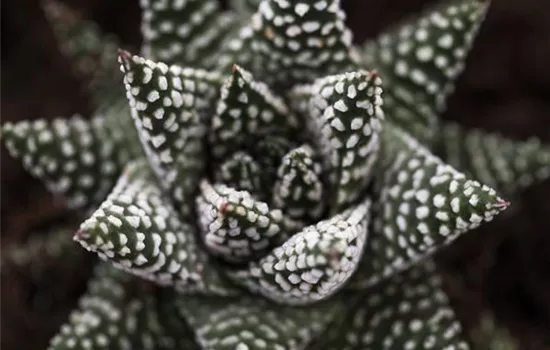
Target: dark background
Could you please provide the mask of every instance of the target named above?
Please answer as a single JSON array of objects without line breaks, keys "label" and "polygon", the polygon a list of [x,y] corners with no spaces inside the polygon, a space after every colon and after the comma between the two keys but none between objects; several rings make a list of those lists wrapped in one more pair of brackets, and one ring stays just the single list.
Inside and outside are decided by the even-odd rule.
[{"label": "dark background", "polygon": [[[550,347],[550,180],[526,191],[504,215],[482,229],[466,235],[438,257],[450,296],[460,318],[468,328],[474,327],[481,311],[491,308],[500,323],[508,327],[522,343],[521,349],[545,349]],[[468,60],[466,70],[459,80],[456,93],[451,99],[445,118],[489,130],[497,130],[512,138],[523,139],[535,134],[550,143],[550,0],[494,0],[489,14]],[[71,71],[69,60],[61,54],[37,0],[3,0],[1,6],[2,122],[70,115],[77,112],[87,115],[92,110],[84,88],[84,80]],[[39,277],[26,270],[2,268],[2,349],[42,349],[75,304],[90,270],[90,257],[82,252],[70,266],[46,259],[38,262],[43,268]],[[1,227],[3,251],[25,240],[31,232],[49,227],[58,222],[71,221],[71,216],[43,189],[42,185],[28,176],[17,162],[8,157],[2,146],[1,179]],[[410,0],[344,0],[350,25],[356,34],[356,41],[373,36],[383,28],[434,1]],[[98,23],[102,29],[118,34],[126,47],[139,46],[139,9],[136,0],[64,0]]]}]

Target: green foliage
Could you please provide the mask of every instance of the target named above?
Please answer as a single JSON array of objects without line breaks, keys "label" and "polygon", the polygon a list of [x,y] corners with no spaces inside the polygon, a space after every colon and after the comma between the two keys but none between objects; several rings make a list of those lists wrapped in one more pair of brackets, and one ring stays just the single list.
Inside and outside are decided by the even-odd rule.
[{"label": "green foliage", "polygon": [[470,337],[473,343],[473,348],[476,350],[519,350],[520,347],[516,339],[513,338],[508,330],[498,325],[493,315],[489,312],[484,312],[479,323],[471,332]]},{"label": "green foliage", "polygon": [[[468,349],[461,328],[441,286],[431,255],[464,233],[492,219],[509,205],[496,191],[512,195],[513,189],[550,176],[548,150],[535,141],[523,143],[443,124],[438,118],[489,5],[473,0],[456,0],[436,7],[357,50],[338,0],[290,2],[285,0],[237,1],[238,11],[221,12],[216,1],[141,0],[143,45],[140,56],[119,50],[119,61],[130,112],[118,101],[101,117],[3,125],[2,134],[10,153],[76,209],[92,210],[73,239],[102,260],[78,308],[51,343],[51,349],[81,348],[230,349]],[[69,52],[78,57],[82,53],[79,45],[69,45]],[[84,38],[79,31],[69,38],[79,44]]]}]

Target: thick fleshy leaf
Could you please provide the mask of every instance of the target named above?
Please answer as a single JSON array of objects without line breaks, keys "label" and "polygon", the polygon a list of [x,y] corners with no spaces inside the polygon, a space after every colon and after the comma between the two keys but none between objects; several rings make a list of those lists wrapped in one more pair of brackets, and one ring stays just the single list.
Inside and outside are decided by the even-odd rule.
[{"label": "thick fleshy leaf", "polygon": [[346,283],[356,270],[360,260],[367,237],[367,228],[370,220],[370,200],[366,200],[358,205],[328,219],[321,221],[315,225],[309,226],[292,236],[280,246],[275,248],[270,254],[256,262],[251,263],[247,269],[228,272],[236,282],[245,286],[249,289],[281,304],[300,305],[310,304],[331,297]]},{"label": "thick fleshy leaf", "polygon": [[218,72],[226,73],[230,71],[235,64],[237,64],[242,67],[246,67],[253,72],[261,72],[261,66],[258,59],[254,54],[252,49],[254,33],[249,23],[245,24],[237,31],[228,36],[217,53],[214,68]]},{"label": "thick fleshy leaf", "polygon": [[92,216],[82,223],[74,238],[78,242],[86,249],[97,253],[100,258],[110,261],[118,268],[161,285],[172,285],[181,292],[195,292],[221,294],[231,294],[231,289],[226,287],[216,268],[199,246],[195,236],[196,232],[193,224],[181,221],[176,211],[170,204],[155,181],[145,161],[132,163],[126,170],[111,193]]},{"label": "thick fleshy leaf", "polygon": [[96,268],[94,277],[90,280],[87,291],[79,301],[79,307],[72,312],[67,323],[62,326],[59,333],[51,340],[49,350],[80,349],[84,350],[95,349],[184,349],[194,350],[199,348],[195,342],[192,332],[173,307],[169,307],[155,298],[155,294],[151,290],[138,285],[132,286],[132,280],[129,275],[117,270],[106,264],[100,264]]},{"label": "thick fleshy leaf", "polygon": [[277,171],[277,179],[274,186],[272,203],[273,207],[281,209],[284,214],[298,221],[307,222],[319,219],[325,208],[323,198],[324,190],[321,176],[322,166],[311,147],[306,145],[291,150],[283,159]]},{"label": "thick fleshy leaf", "polygon": [[196,332],[196,339],[203,349],[216,350],[243,350],[247,349],[286,350],[301,349],[313,339],[317,338],[334,318],[340,316],[345,304],[342,298],[334,298],[327,302],[322,302],[305,308],[275,304],[264,299],[245,296],[239,298],[221,299],[194,297],[184,300],[176,300],[176,305],[192,327]]},{"label": "thick fleshy leaf", "polygon": [[81,18],[79,14],[57,1],[52,0],[44,3],[44,10],[58,40],[62,51],[71,59],[74,69],[81,75],[88,79],[90,83],[88,89],[92,96],[96,105],[102,110],[109,108],[113,102],[124,99],[124,89],[120,86],[121,78],[118,73],[117,52],[119,45],[118,40],[112,36],[102,32],[95,23]]},{"label": "thick fleshy leaf", "polygon": [[354,278],[353,287],[371,286],[382,279],[407,268],[443,246],[452,242],[463,233],[491,220],[510,204],[501,199],[493,189],[467,177],[442,161],[431,153],[408,134],[389,124],[384,128],[380,175],[376,184],[378,196],[374,201],[373,231],[365,250],[360,268]]},{"label": "thick fleshy leaf", "polygon": [[114,185],[124,165],[131,159],[139,154],[139,142],[132,131],[131,119],[126,109],[113,108],[105,116],[99,115],[87,120],[77,115],[67,120],[57,119],[50,121],[42,120],[30,121],[22,121],[15,124],[7,122],[2,127],[2,137],[11,156],[22,160],[24,168],[35,177],[44,182],[49,191],[66,199],[68,207],[75,209],[91,209],[103,200]]},{"label": "thick fleshy leaf", "polygon": [[225,82],[221,90],[221,98],[217,106],[216,114],[212,120],[210,139],[213,153],[217,158],[224,158],[230,153],[243,148],[253,148],[253,143],[266,136],[288,136],[297,134],[300,129],[300,121],[289,109],[283,100],[272,93],[268,86],[263,83],[256,81],[250,73],[234,64],[232,74]]},{"label": "thick fleshy leaf", "polygon": [[481,182],[497,189],[507,196],[512,196],[521,189],[540,181],[550,178],[550,145],[543,145],[539,139],[534,137],[525,141],[521,141],[509,139],[497,133],[489,133],[478,129],[468,130],[458,124],[450,122],[444,124],[438,142],[437,148],[441,156],[445,161]]},{"label": "thick fleshy leaf", "polygon": [[277,170],[281,164],[283,157],[294,148],[298,147],[298,145],[290,139],[278,136],[268,136],[259,140],[250,151],[252,156],[256,159],[263,169],[262,175],[264,186],[264,195],[267,199],[272,197],[270,192],[275,183]]},{"label": "thick fleshy leaf", "polygon": [[189,65],[199,67],[209,68],[213,62],[213,57],[217,52],[219,46],[224,40],[229,32],[237,26],[237,21],[231,13],[221,13],[218,0],[141,0],[142,16],[141,30],[143,37],[142,56],[170,64]]},{"label": "thick fleshy leaf", "polygon": [[372,168],[378,156],[380,141],[379,137],[384,117],[381,107],[382,103],[381,92],[381,79],[373,72],[354,72],[330,76],[316,80],[313,85],[296,87],[293,92],[294,106],[309,114],[308,121],[314,142],[322,156],[330,187],[328,197],[329,208],[332,213],[338,212],[358,199],[369,183],[372,173]]},{"label": "thick fleshy leaf", "polygon": [[467,0],[453,0],[427,10],[420,17],[416,17],[394,30],[381,35],[374,41],[366,43],[362,62],[370,69],[377,69],[384,78],[384,83],[387,88],[385,98],[385,112],[390,120],[423,142],[430,142],[435,136],[438,124],[438,115],[444,110],[447,97],[454,89],[454,81],[463,70],[466,56],[472,45],[475,36],[485,16],[489,1]]},{"label": "thick fleshy leaf", "polygon": [[254,13],[258,10],[259,4],[260,4],[262,0],[230,0],[229,3],[230,8],[236,12],[243,17],[252,15]]},{"label": "thick fleshy leaf", "polygon": [[239,151],[230,156],[231,157],[221,164],[214,174],[215,182],[224,184],[235,189],[250,192],[252,196],[261,200],[264,200],[262,193],[262,170],[260,165],[254,158],[244,151]]},{"label": "thick fleshy leaf", "polygon": [[407,271],[394,276],[389,280],[379,284],[365,291],[356,299],[348,298],[354,302],[348,303],[348,313],[327,328],[327,332],[318,341],[313,343],[308,349],[373,350],[434,349],[443,349],[466,350],[471,349],[463,336],[461,326],[452,309],[447,296],[442,288],[442,282],[435,269],[435,264],[429,260]]},{"label": "thick fleshy leaf", "polygon": [[469,337],[473,345],[473,349],[480,350],[520,350],[519,340],[514,336],[506,326],[498,322],[494,314],[488,310],[484,310],[478,322],[470,331]]},{"label": "thick fleshy leaf", "polygon": [[44,232],[37,232],[31,235],[28,239],[21,243],[13,243],[2,246],[1,261],[1,270],[4,271],[10,267],[30,269],[32,271],[31,275],[41,275],[42,266],[45,261],[53,260],[67,262],[74,261],[75,257],[83,252],[74,249],[74,243],[72,240],[72,234],[73,230],[66,227],[57,227]]},{"label": "thick fleshy leaf", "polygon": [[291,234],[299,228],[295,222],[284,217],[281,210],[277,209],[271,210],[266,203],[254,199],[249,192],[234,189],[222,184],[212,186],[207,180],[202,180],[201,185],[201,195],[197,197],[198,222],[202,232],[205,244],[210,253],[221,257],[230,262],[244,262],[264,256],[268,250],[281,243]]},{"label": "thick fleshy leaf", "polygon": [[205,153],[203,140],[209,120],[213,102],[217,97],[221,83],[220,75],[202,70],[183,68],[174,65],[170,67],[163,63],[156,63],[137,56],[133,56],[122,50],[120,56],[128,98],[143,147],[147,154],[149,163],[161,184],[169,194],[182,215],[186,217],[192,216],[194,199],[198,189],[198,183],[205,166]]},{"label": "thick fleshy leaf", "polygon": [[237,12],[245,14],[250,15],[257,11],[258,7],[262,0],[229,0],[228,2],[231,9]]},{"label": "thick fleshy leaf", "polygon": [[352,34],[345,24],[345,14],[340,7],[340,0],[291,2],[289,1],[267,0],[260,3],[258,12],[253,15],[250,26],[254,32],[252,49],[260,63],[261,72],[252,71],[276,89],[289,88],[289,84],[310,82],[321,76],[353,70],[357,68],[358,57],[352,46]]}]

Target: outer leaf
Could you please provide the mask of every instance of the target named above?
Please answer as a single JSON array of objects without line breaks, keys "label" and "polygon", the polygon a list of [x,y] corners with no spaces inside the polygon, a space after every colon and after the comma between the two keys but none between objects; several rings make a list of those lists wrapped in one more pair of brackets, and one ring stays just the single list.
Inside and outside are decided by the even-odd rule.
[{"label": "outer leaf", "polygon": [[206,246],[212,254],[217,255],[230,262],[245,262],[265,255],[268,250],[284,241],[291,233],[295,232],[298,228],[296,223],[283,217],[281,210],[270,210],[266,202],[256,201],[247,191],[238,191],[221,184],[213,186],[204,179],[201,183],[201,195],[197,197],[198,220]]},{"label": "outer leaf", "polygon": [[515,337],[511,335],[509,330],[495,320],[495,316],[489,311],[484,311],[479,322],[474,329],[470,331],[470,338],[473,344],[473,349],[480,350],[521,350],[518,340]]},{"label": "outer leaf", "polygon": [[51,340],[49,350],[85,349],[198,349],[192,333],[184,322],[177,314],[175,310],[159,303],[154,294],[147,290],[129,291],[130,276],[105,264],[101,264],[96,268],[95,275],[89,283],[87,292],[79,301],[79,307],[70,314],[69,321],[61,327],[60,333]]},{"label": "outer leaf", "polygon": [[309,82],[323,75],[334,74],[351,70],[357,66],[358,58],[353,51],[352,44],[352,33],[345,25],[345,14],[340,7],[340,0],[316,1],[302,1],[296,2],[272,0],[267,0],[260,3],[258,12],[253,17],[250,25],[254,32],[252,47],[253,51],[261,63],[260,71],[254,73],[276,88],[289,88],[288,83]]},{"label": "outer leaf", "polygon": [[225,82],[221,90],[221,98],[217,106],[216,114],[212,120],[210,139],[214,155],[218,158],[223,158],[236,150],[243,148],[252,148],[255,141],[268,136],[289,136],[298,133],[301,122],[289,109],[283,100],[275,95],[265,84],[255,81],[252,75],[247,71],[235,65],[232,74]]},{"label": "outer leaf", "polygon": [[366,200],[360,204],[328,219],[321,221],[315,225],[309,226],[294,235],[264,258],[256,262],[251,263],[248,269],[232,272],[231,276],[239,283],[244,285],[254,292],[259,293],[281,304],[299,305],[308,304],[326,299],[332,296],[346,283],[356,270],[359,263],[367,236],[367,228],[370,216],[370,200]]},{"label": "outer leaf", "polygon": [[343,309],[344,304],[342,299],[334,298],[328,302],[324,302],[305,308],[278,305],[261,298],[253,298],[244,296],[237,299],[228,299],[222,300],[210,298],[196,297],[186,300],[178,300],[177,305],[192,327],[196,332],[198,341],[202,348],[212,350],[237,350],[254,349],[277,350],[296,350],[301,349],[313,339],[318,337],[326,327]]},{"label": "outer leaf", "polygon": [[377,69],[384,78],[387,92],[385,96],[385,112],[392,121],[420,140],[428,142],[434,139],[438,124],[437,116],[445,109],[446,98],[454,89],[454,81],[464,68],[464,61],[487,11],[489,1],[465,0],[453,0],[428,10],[420,17],[416,17],[394,30],[379,36],[377,40],[367,43],[364,50],[364,63],[367,67]]},{"label": "outer leaf", "polygon": [[231,288],[226,287],[215,267],[198,245],[195,237],[196,233],[193,225],[180,220],[179,216],[163,195],[144,162],[137,162],[128,167],[109,196],[95,213],[81,225],[79,230],[75,235],[75,240],[88,250],[95,252],[104,260],[110,260],[117,267],[130,273],[155,282],[161,285],[172,285],[181,292],[196,292],[225,295],[231,293]]},{"label": "outer leaf", "polygon": [[355,303],[348,303],[348,313],[334,324],[328,327],[324,337],[308,349],[333,349],[350,350],[354,349],[371,350],[434,349],[447,349],[466,350],[470,348],[462,335],[461,326],[458,321],[441,286],[441,279],[436,275],[435,266],[432,260],[421,264],[365,291],[356,299]]},{"label": "outer leaf", "polygon": [[232,9],[244,17],[252,14],[257,11],[258,7],[262,0],[230,0],[229,3],[231,9]]},{"label": "outer leaf", "polygon": [[540,140],[534,137],[525,141],[517,141],[509,139],[496,133],[488,133],[481,130],[467,130],[455,123],[447,123],[443,126],[438,146],[441,156],[448,163],[472,177],[488,185],[497,189],[508,196],[512,196],[520,190],[536,182],[550,178],[550,145],[543,145]]},{"label": "outer leaf", "polygon": [[382,279],[405,269],[434,252],[439,248],[452,242],[463,233],[491,220],[509,204],[497,196],[493,189],[468,178],[432,154],[409,135],[388,124],[383,135],[383,150],[380,168],[380,178],[377,184],[379,196],[376,200],[373,232],[365,250],[360,269],[354,278],[354,286],[371,286]]},{"label": "outer leaf", "polygon": [[237,64],[242,67],[246,67],[254,72],[262,72],[261,64],[252,49],[254,33],[249,23],[247,23],[234,33],[230,34],[222,44],[217,54],[214,68],[218,71],[224,73],[229,72],[234,65]]},{"label": "outer leaf", "polygon": [[142,16],[142,22],[141,29],[144,41],[141,54],[146,57],[172,64],[189,65],[208,68],[214,63],[213,57],[218,48],[232,28],[236,26],[236,20],[230,13],[220,13],[219,2],[215,0],[141,0]]},{"label": "outer leaf", "polygon": [[313,136],[313,140],[317,145],[323,159],[330,187],[328,197],[329,206],[331,213],[337,213],[356,201],[368,185],[372,174],[372,168],[378,156],[379,146],[379,135],[384,115],[381,108],[382,103],[381,92],[381,80],[375,73],[359,72],[353,72],[317,79],[312,86],[299,86],[293,91],[294,105],[303,112],[307,109],[309,116],[308,122]]},{"label": "outer leaf", "polygon": [[42,267],[44,260],[54,259],[65,262],[69,262],[80,255],[83,252],[74,249],[74,243],[71,238],[71,234],[73,230],[66,227],[57,227],[45,232],[41,232],[31,235],[23,244],[15,244],[5,245],[2,250],[2,258],[1,262],[3,271],[12,266],[19,267],[24,267],[30,269],[32,275],[41,275]]},{"label": "outer leaf", "polygon": [[126,114],[127,110],[115,107],[105,116],[95,116],[90,121],[76,115],[67,120],[57,119],[52,121],[38,120],[30,122],[22,121],[16,124],[5,123],[2,128],[2,137],[11,156],[22,160],[24,168],[35,177],[41,180],[51,192],[67,199],[67,205],[74,209],[90,209],[102,201],[114,185],[125,163],[130,159],[139,154],[139,143],[132,132],[127,132],[130,118]]},{"label": "outer leaf", "polygon": [[209,121],[212,101],[217,97],[221,80],[219,74],[176,66],[169,67],[163,63],[156,63],[137,56],[131,56],[128,52],[121,51],[120,59],[125,76],[124,80],[130,105],[135,112],[134,117],[141,141],[149,162],[159,181],[174,201],[181,214],[188,218],[193,212],[193,201],[198,188],[198,181],[204,169],[205,153],[203,139]]},{"label": "outer leaf", "polygon": [[88,78],[90,82],[89,89],[97,106],[104,110],[109,108],[113,102],[124,99],[124,90],[120,85],[121,78],[118,74],[117,51],[119,44],[117,38],[102,32],[95,23],[81,18],[78,14],[58,1],[50,0],[44,6],[47,17],[51,23],[62,50],[73,62],[73,67],[79,73]]}]

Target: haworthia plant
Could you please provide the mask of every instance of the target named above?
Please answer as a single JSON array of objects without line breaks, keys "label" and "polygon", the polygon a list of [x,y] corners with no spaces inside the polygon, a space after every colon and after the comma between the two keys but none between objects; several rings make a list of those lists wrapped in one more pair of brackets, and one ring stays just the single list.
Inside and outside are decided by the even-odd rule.
[{"label": "haworthia plant", "polygon": [[[219,349],[469,349],[430,256],[464,233],[491,220],[508,206],[515,190],[550,176],[549,147],[536,140],[519,142],[445,123],[438,119],[490,4],[474,0],[452,0],[431,9],[359,48],[353,45],[352,32],[345,26],[345,14],[337,0],[288,1],[284,0],[232,1],[230,11],[222,12],[216,1],[141,0],[143,45],[139,54],[118,50],[118,62],[127,99],[115,98],[111,108],[98,104],[106,116],[4,124],[1,134],[12,156],[21,159],[26,168],[86,217],[73,239],[102,260],[78,308],[51,343],[51,349],[90,348]],[[60,30],[60,38],[80,43],[86,38],[78,30],[71,36]],[[67,54],[80,58],[83,45],[68,45]]]}]

